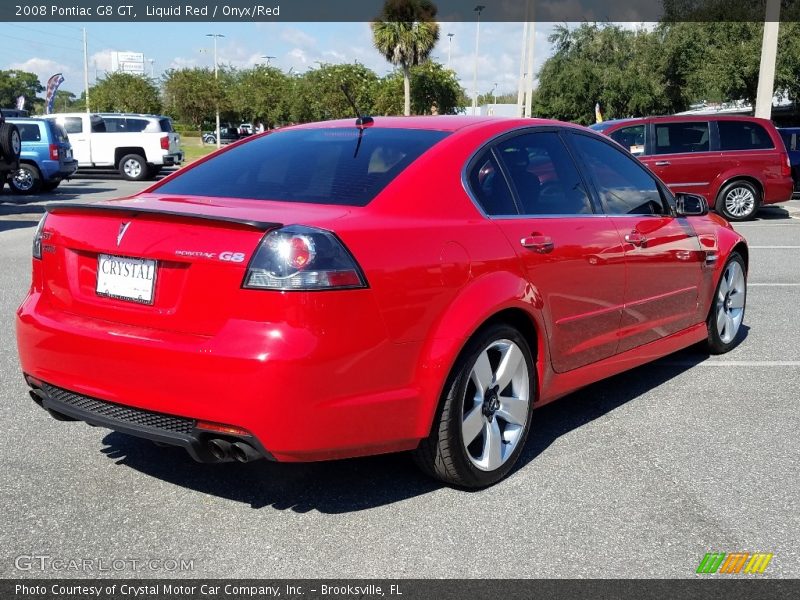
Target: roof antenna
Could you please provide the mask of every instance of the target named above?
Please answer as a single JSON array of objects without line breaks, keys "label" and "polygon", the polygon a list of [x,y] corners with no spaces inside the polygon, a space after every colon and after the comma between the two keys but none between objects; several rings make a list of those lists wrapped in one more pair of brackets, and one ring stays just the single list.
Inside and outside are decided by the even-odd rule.
[{"label": "roof antenna", "polygon": [[357,127],[362,128],[375,122],[372,116],[362,115],[355,102],[346,85],[342,83],[341,88],[348,101],[353,108],[357,116],[356,125]]}]

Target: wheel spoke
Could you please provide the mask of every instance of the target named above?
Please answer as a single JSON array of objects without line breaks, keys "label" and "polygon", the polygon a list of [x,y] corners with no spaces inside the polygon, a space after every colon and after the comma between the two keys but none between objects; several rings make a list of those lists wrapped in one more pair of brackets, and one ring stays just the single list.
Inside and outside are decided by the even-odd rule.
[{"label": "wheel spoke", "polygon": [[728,273],[726,270],[721,278],[719,287],[718,296],[719,301],[723,302],[725,299],[729,290],[730,285],[727,277]]},{"label": "wheel spoke", "polygon": [[503,356],[497,370],[496,379],[500,392],[506,389],[516,374],[523,360],[523,356],[521,350],[515,344],[511,344]]},{"label": "wheel spoke", "polygon": [[725,331],[724,338],[728,340],[728,341],[732,340],[736,333],[736,326],[733,317],[729,314],[725,313]]},{"label": "wheel spoke", "polygon": [[500,396],[500,409],[495,413],[496,418],[500,418],[509,423],[517,425],[524,426],[527,417],[528,405],[528,401],[518,398]]},{"label": "wheel spoke", "polygon": [[487,352],[483,351],[478,357],[470,375],[470,376],[478,391],[481,395],[491,386],[493,379],[491,366]]},{"label": "wheel spoke", "polygon": [[472,443],[481,432],[485,422],[482,413],[482,406],[478,403],[466,416],[463,421],[462,430],[463,440],[465,447]]},{"label": "wheel spoke", "polygon": [[716,322],[717,330],[720,336],[723,336],[723,333],[726,322],[726,312],[723,304],[718,309]]},{"label": "wheel spoke", "polygon": [[496,418],[486,423],[483,429],[484,437],[484,445],[482,454],[479,461],[487,470],[494,470],[502,464],[502,444],[503,446],[502,436]]},{"label": "wheel spoke", "polygon": [[745,300],[745,294],[740,292],[738,293],[732,293],[729,298],[731,303],[730,306],[731,309],[740,309],[744,308]]}]

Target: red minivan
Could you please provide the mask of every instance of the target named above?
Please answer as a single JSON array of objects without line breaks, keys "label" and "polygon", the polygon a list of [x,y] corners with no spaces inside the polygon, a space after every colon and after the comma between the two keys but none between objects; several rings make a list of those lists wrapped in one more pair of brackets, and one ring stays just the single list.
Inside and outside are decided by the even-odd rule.
[{"label": "red minivan", "polygon": [[740,221],[752,219],[761,205],[791,200],[793,186],[789,158],[778,132],[770,120],[740,116],[692,115],[669,116],[614,120],[595,124],[590,127],[612,138],[644,163],[666,183],[674,193],[683,192],[703,195],[712,207],[730,221]]}]

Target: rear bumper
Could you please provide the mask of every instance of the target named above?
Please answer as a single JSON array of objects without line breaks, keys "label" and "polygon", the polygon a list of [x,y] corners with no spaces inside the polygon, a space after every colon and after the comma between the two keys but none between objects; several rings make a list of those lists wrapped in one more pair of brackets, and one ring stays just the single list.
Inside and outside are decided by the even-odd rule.
[{"label": "rear bumper", "polygon": [[40,163],[40,170],[43,176],[46,181],[60,181],[70,177],[78,170],[78,164],[77,160],[65,161],[57,161],[45,160]]},{"label": "rear bumper", "polygon": [[222,434],[198,428],[196,420],[158,413],[124,406],[81,395],[43,382],[37,382],[28,380],[32,388],[31,396],[37,404],[59,420],[73,420],[82,421],[94,426],[104,427],[130,435],[159,443],[183,447],[197,462],[222,462],[210,452],[208,444],[212,439],[224,439],[230,443],[243,442],[254,447],[263,458],[273,459],[260,445],[258,441],[250,436]]},{"label": "rear bumper", "polygon": [[[231,320],[213,336],[182,334],[104,321],[54,310],[40,292],[33,291],[17,312],[17,343],[23,372],[39,381],[94,400],[173,417],[224,424],[250,431],[261,449],[279,461],[314,461],[412,449],[427,432],[428,423],[422,423],[418,389],[412,385],[419,348],[416,344],[394,344],[369,317],[368,303],[360,303],[357,294],[335,300],[351,304],[362,319],[345,319],[334,309],[311,316],[304,328],[292,324]],[[129,424],[99,422],[96,416],[77,414],[68,407],[53,405],[53,411],[145,438],[154,433],[131,428]],[[193,438],[184,436],[156,440],[184,446],[197,457],[201,455]]]},{"label": "rear bumper", "polygon": [[180,152],[172,154],[168,154],[163,157],[163,166],[173,166],[180,165],[184,160],[184,156],[183,152]]}]

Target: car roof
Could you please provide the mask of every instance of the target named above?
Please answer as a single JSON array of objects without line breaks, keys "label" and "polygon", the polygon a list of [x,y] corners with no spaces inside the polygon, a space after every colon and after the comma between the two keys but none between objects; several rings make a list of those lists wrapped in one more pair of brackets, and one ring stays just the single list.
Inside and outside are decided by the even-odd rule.
[{"label": "car roof", "polygon": [[40,123],[46,123],[50,122],[46,119],[41,117],[6,117],[6,122],[13,123],[18,123],[16,122],[25,123],[33,123],[31,122]]},{"label": "car roof", "polygon": [[[489,125],[504,123],[514,127],[523,126],[551,126],[555,125],[578,128],[583,126],[558,121],[536,118],[523,118],[483,116],[448,115],[437,115],[435,116],[386,117],[373,117],[374,122],[370,127],[397,129],[416,129],[454,132],[464,128],[479,125]],[[285,128],[298,129],[339,128],[355,127],[356,117],[351,118],[300,124]]]}]

